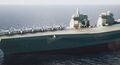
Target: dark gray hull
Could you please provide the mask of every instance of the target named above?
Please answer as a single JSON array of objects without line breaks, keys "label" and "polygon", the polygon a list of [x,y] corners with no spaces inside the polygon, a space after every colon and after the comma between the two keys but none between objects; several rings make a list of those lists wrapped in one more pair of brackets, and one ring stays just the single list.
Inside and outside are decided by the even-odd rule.
[{"label": "dark gray hull", "polygon": [[[90,34],[72,34],[56,35],[50,35],[40,36],[30,37],[18,38],[2,39],[0,44],[0,48],[2,49],[5,54],[14,54],[31,53],[35,53],[39,52],[41,54],[45,53],[46,54],[48,53],[46,52],[56,53],[54,54],[59,53],[66,53],[64,52],[69,53],[67,54],[74,52],[72,53],[77,53],[81,52],[85,50],[87,51],[88,52],[94,50],[95,48],[104,49],[101,47],[105,47],[110,49],[114,48],[109,46],[110,45],[114,46],[114,42],[118,41],[117,42],[116,44],[115,42],[115,45],[118,44],[117,46],[119,45],[120,33],[120,31],[113,31],[111,32],[98,33]],[[85,49],[89,49],[90,46],[90,50],[87,50]]]}]

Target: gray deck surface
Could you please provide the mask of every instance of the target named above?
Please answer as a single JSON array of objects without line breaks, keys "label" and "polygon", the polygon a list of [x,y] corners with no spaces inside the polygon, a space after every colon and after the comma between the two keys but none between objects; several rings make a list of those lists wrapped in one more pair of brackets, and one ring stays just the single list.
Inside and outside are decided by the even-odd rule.
[{"label": "gray deck surface", "polygon": [[120,30],[120,24],[116,24],[114,25],[101,27],[89,28],[83,28],[78,30],[68,29],[60,31],[56,31],[52,32],[51,31],[47,32],[42,32],[34,33],[30,33],[22,35],[21,35],[17,34],[19,35],[7,36],[2,36],[1,35],[0,40],[3,39],[14,38],[27,37],[39,36],[52,35],[60,35],[73,34],[90,34],[101,33],[113,31],[117,31]]}]

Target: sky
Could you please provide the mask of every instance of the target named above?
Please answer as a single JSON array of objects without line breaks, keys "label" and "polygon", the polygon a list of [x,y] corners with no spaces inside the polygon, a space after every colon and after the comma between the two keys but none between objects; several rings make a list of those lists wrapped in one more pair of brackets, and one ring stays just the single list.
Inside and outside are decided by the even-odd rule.
[{"label": "sky", "polygon": [[120,4],[120,0],[0,0],[0,4],[3,5],[119,5]]}]

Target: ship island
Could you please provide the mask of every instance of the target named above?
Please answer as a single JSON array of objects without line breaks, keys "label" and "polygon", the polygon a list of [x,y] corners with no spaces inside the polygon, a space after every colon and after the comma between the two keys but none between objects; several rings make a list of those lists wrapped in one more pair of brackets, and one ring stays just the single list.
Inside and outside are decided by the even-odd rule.
[{"label": "ship island", "polygon": [[23,30],[10,31],[6,32],[2,32],[0,35],[0,48],[4,53],[5,54],[41,54],[45,55],[50,54],[78,54],[91,52],[95,52],[116,50],[120,48],[120,19],[116,20],[114,18],[114,14],[109,11],[100,13],[99,17],[98,18],[97,24],[93,26],[90,25],[90,21],[88,20],[88,16],[80,13],[78,8],[77,7],[77,11],[72,15],[69,26],[65,27],[60,26],[50,27],[46,29],[42,28],[33,29]]}]

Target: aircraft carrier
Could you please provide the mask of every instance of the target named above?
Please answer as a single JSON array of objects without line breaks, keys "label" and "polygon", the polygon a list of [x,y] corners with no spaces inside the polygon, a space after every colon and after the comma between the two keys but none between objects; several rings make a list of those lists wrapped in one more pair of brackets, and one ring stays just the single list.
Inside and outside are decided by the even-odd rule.
[{"label": "aircraft carrier", "polygon": [[87,15],[81,14],[80,13],[77,8],[77,10],[76,13],[72,15],[70,22],[70,25],[67,27],[58,26],[52,27],[46,29],[42,28],[35,29],[23,30],[18,30],[10,32],[11,31],[3,32],[0,35],[0,47],[4,54],[32,54],[36,53],[43,54],[77,54],[87,52],[101,51],[110,50],[114,50],[119,49],[120,43],[120,26],[119,21],[117,21],[115,20],[113,15],[110,11],[104,12],[102,12],[99,16],[97,23],[95,26],[91,26]]}]

